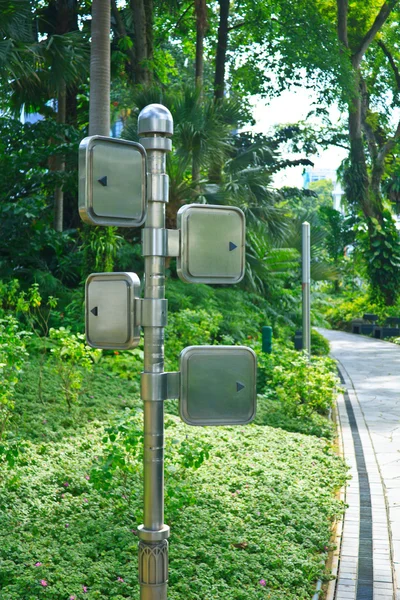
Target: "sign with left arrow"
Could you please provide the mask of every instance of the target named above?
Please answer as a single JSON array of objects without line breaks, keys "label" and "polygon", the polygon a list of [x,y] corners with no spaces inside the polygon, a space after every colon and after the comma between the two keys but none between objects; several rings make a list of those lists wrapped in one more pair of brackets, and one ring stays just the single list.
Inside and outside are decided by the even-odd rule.
[{"label": "sign with left arrow", "polygon": [[79,152],[79,209],[81,217],[85,222],[94,225],[103,225],[123,227],[139,227],[144,223],[146,216],[147,201],[146,194],[146,152],[141,144],[125,140],[100,136],[90,136],[81,141]]},{"label": "sign with left arrow", "polygon": [[140,339],[140,327],[136,324],[135,311],[135,300],[140,294],[140,281],[136,273],[105,273],[93,274],[88,277],[86,284],[86,336],[88,344],[94,348],[111,349],[118,349],[122,350],[136,347]]}]

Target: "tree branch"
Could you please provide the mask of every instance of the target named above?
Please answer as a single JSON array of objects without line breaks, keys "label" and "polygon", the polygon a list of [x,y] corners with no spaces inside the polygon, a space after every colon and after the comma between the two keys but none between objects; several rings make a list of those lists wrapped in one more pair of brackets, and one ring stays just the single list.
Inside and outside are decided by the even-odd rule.
[{"label": "tree branch", "polygon": [[371,27],[362,40],[358,49],[354,53],[352,57],[352,63],[354,68],[358,68],[364,55],[377,34],[388,18],[394,7],[398,4],[399,0],[386,0],[382,6]]},{"label": "tree branch", "polygon": [[347,28],[348,6],[348,0],[337,0],[338,18],[337,28],[339,41],[342,43],[344,47],[348,48],[348,33]]},{"label": "tree branch", "polygon": [[[243,21],[241,22],[236,24],[229,27],[228,28],[228,32],[232,31],[233,30],[238,29],[249,23],[247,21]],[[251,20],[250,23],[252,22]],[[253,22],[254,24],[254,21]]]},{"label": "tree branch", "polygon": [[379,152],[377,157],[377,161],[376,161],[378,165],[383,165],[384,161],[389,153],[393,150],[396,144],[400,138],[400,121],[399,121],[395,132],[393,137],[388,140],[382,147]]},{"label": "tree branch", "polygon": [[193,6],[194,6],[195,2],[194,1],[189,4],[189,5],[183,12],[178,19],[176,23],[173,28],[173,30],[176,30],[186,15]]},{"label": "tree branch", "polygon": [[395,77],[397,87],[400,92],[400,73],[399,69],[394,60],[393,56],[383,41],[379,40],[378,39],[377,43],[379,47],[380,47],[387,58],[392,69]]}]

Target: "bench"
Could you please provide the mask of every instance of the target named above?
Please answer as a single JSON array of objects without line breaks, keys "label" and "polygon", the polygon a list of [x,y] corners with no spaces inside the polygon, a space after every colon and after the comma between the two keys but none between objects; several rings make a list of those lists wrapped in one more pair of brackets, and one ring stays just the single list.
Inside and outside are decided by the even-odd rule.
[{"label": "bench", "polygon": [[378,339],[383,339],[387,337],[400,337],[400,317],[388,317],[385,322],[384,326],[376,326],[374,330],[374,337]]},{"label": "bench", "polygon": [[362,319],[354,319],[352,322],[352,333],[357,334],[367,335],[371,335],[375,330],[377,321],[379,316],[371,313],[365,313]]}]

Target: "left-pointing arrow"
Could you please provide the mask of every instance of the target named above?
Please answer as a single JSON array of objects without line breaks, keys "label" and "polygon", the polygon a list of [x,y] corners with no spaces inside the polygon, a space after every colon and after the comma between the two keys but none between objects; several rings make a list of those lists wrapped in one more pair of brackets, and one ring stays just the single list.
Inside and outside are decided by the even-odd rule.
[{"label": "left-pointing arrow", "polygon": [[95,316],[97,317],[98,315],[98,308],[97,306],[95,307],[92,309],[91,308],[91,313]]},{"label": "left-pointing arrow", "polygon": [[104,176],[99,179],[98,178],[98,182],[103,186],[106,187],[107,185],[107,176]]}]

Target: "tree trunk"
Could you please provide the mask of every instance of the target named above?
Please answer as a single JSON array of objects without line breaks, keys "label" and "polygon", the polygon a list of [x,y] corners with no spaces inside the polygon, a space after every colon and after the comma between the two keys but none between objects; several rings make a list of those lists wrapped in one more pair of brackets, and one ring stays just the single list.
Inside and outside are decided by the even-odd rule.
[{"label": "tree trunk", "polygon": [[196,48],[195,71],[195,85],[202,91],[203,87],[204,69],[204,40],[207,23],[207,11],[206,0],[195,0],[196,26]]},{"label": "tree trunk", "polygon": [[89,135],[99,135],[110,136],[110,0],[93,0],[92,10],[91,43],[90,76],[89,130]]},{"label": "tree trunk", "polygon": [[214,90],[214,96],[216,100],[222,99],[224,97],[225,83],[225,76],[226,56],[228,41],[228,26],[229,8],[230,4],[229,0],[219,0],[220,12],[218,34],[215,71]]},{"label": "tree trunk", "polygon": [[148,63],[147,70],[148,81],[151,82],[153,74],[151,66],[151,63],[153,59],[154,49],[154,37],[153,33],[154,29],[154,25],[153,21],[154,19],[153,12],[154,14],[153,0],[144,0],[146,27],[147,54],[147,59]]},{"label": "tree trunk", "polygon": [[146,17],[145,4],[144,0],[131,0],[130,4],[132,12],[134,26],[135,40],[136,66],[136,83],[141,84],[146,84],[149,82],[150,78],[148,66],[148,45],[147,34]]},{"label": "tree trunk", "polygon": [[[55,210],[54,215],[54,229],[58,232],[62,232],[63,230],[64,194],[62,185],[55,188],[55,202],[54,206]],[[57,101],[57,123],[61,124],[65,124],[66,120],[66,87],[64,81],[59,91]],[[57,156],[55,162],[55,168],[58,173],[63,173],[65,170],[65,160],[64,156]]]}]

